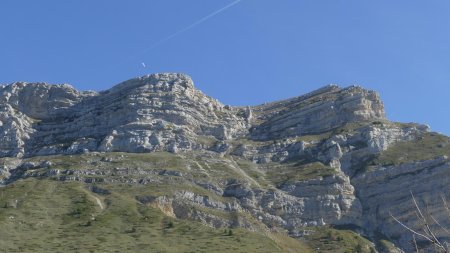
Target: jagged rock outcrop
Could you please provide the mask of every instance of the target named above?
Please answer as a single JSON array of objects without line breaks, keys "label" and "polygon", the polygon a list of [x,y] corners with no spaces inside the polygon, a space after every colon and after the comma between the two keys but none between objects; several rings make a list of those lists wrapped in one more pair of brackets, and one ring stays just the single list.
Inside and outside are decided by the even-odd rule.
[{"label": "jagged rock outcrop", "polygon": [[0,113],[0,132],[2,133],[0,137],[0,156],[3,157],[21,157],[25,152],[25,143],[30,139],[30,135],[35,131],[32,127],[32,119],[28,117],[24,114],[16,110],[10,105],[5,103],[1,104]]},{"label": "jagged rock outcrop", "polygon": [[365,120],[384,119],[385,117],[384,107],[380,99],[378,94],[373,91],[368,91],[356,86],[352,86],[346,89],[342,89],[335,85],[330,85],[303,96],[283,101],[275,102],[255,107],[252,111],[255,116],[253,122],[257,123],[251,131],[252,138],[259,140],[274,139],[325,132],[348,123]]},{"label": "jagged rock outcrop", "polygon": [[[192,81],[188,76],[180,74],[155,74],[129,80],[103,92],[80,92],[68,85],[51,85],[40,83],[14,83],[0,88],[0,182],[6,184],[25,178],[51,178],[56,180],[92,183],[141,185],[169,185],[176,189],[160,196],[152,195],[136,196],[136,202],[156,206],[169,216],[195,220],[214,227],[228,227],[239,226],[251,230],[258,230],[258,223],[270,229],[281,228],[294,237],[302,237],[306,227],[327,225],[356,227],[359,232],[372,239],[387,238],[404,250],[410,251],[409,235],[391,219],[390,213],[412,226],[418,226],[413,217],[410,192],[427,203],[434,215],[440,219],[446,214],[438,198],[450,196],[449,180],[450,176],[449,139],[441,136],[438,143],[425,138],[430,128],[417,124],[406,124],[391,122],[386,119],[383,104],[378,94],[356,86],[346,88],[330,85],[305,95],[281,101],[256,106],[236,107],[225,105],[195,89]],[[403,152],[420,153],[413,161],[407,159],[394,163],[381,157],[393,157],[391,149],[402,143],[420,143],[407,146]],[[129,159],[122,154],[118,157],[105,155],[113,152],[152,153],[165,150],[170,153],[161,157]],[[75,154],[88,161],[79,162],[83,167],[69,166],[55,155],[65,155],[72,159]],[[423,152],[411,149],[427,145]]]},{"label": "jagged rock outcrop", "polygon": [[178,150],[205,149],[214,141],[245,137],[260,140],[266,140],[297,136],[327,131],[351,122],[384,118],[383,106],[376,93],[357,87],[341,89],[336,86],[329,86],[306,95],[285,101],[253,107],[242,108],[226,106],[195,89],[191,78],[180,74],[157,74],[129,80],[103,92],[78,92],[68,85],[50,85],[39,83],[16,83],[6,86],[0,90],[2,123],[3,128],[8,128],[8,134],[4,135],[0,155],[7,156],[27,156],[57,154],[70,154],[89,151],[112,151],[145,152],[160,150],[174,152]]},{"label": "jagged rock outcrop", "polygon": [[[209,139],[222,140],[244,135],[248,125],[243,117],[237,116],[239,109],[225,107],[216,100],[206,96],[194,88],[191,78],[178,74],[158,74],[130,80],[120,84],[109,90],[100,93],[88,92],[78,92],[68,85],[50,85],[38,83],[14,83],[3,88],[0,92],[3,118],[2,122],[3,128],[8,127],[9,131],[5,136],[0,153],[4,156],[27,156],[57,154],[70,154],[91,151],[111,151],[144,152],[163,150],[174,152],[178,150],[202,149],[208,143]],[[198,136],[204,136],[204,141],[199,140]]]}]

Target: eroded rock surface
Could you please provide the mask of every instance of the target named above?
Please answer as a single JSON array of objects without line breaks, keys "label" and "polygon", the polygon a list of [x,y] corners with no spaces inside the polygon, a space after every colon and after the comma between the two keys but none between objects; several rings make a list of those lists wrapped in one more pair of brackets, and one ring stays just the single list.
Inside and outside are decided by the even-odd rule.
[{"label": "eroded rock surface", "polygon": [[[377,93],[355,86],[346,88],[330,85],[302,96],[257,106],[237,107],[227,106],[195,89],[192,81],[188,76],[180,74],[155,74],[129,80],[103,92],[80,92],[68,85],[51,85],[40,83],[14,83],[0,88],[0,183],[7,184],[23,178],[51,178],[57,180],[104,184],[152,185],[170,186],[172,190],[165,194],[136,196],[136,201],[159,208],[168,216],[199,221],[213,227],[241,227],[257,231],[262,225],[268,229],[283,229],[293,237],[302,237],[308,227],[329,225],[352,227],[375,242],[381,238],[388,239],[407,252],[411,250],[410,235],[391,219],[391,214],[413,227],[421,226],[414,219],[414,208],[411,201],[411,192],[426,205],[436,218],[445,221],[445,209],[441,203],[441,197],[450,197],[449,137],[434,134],[430,136],[428,126],[390,122],[385,117],[384,107]],[[163,154],[156,157],[123,155],[115,152]],[[103,194],[110,194],[99,186],[89,188]]]},{"label": "eroded rock surface", "polygon": [[245,108],[226,106],[195,89],[192,80],[187,76],[180,74],[155,74],[126,81],[104,92],[79,92],[68,85],[51,85],[40,83],[14,83],[0,89],[1,125],[5,132],[0,150],[1,156],[28,156],[58,154],[70,154],[89,151],[120,151],[133,152],[166,151],[175,152],[179,150],[206,149],[218,140],[230,140],[244,137],[259,140],[269,140],[323,132],[330,130],[348,123],[364,120],[384,119],[384,109],[379,97],[375,92],[356,87],[342,89],[336,86],[325,87],[309,94],[284,101],[253,107]]}]

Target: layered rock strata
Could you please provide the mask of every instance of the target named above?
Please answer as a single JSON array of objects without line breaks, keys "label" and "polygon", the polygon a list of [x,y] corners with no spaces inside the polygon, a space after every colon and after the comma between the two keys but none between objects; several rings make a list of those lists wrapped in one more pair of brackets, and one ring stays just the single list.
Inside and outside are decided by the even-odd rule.
[{"label": "layered rock strata", "polygon": [[[346,88],[330,85],[302,96],[257,106],[237,107],[225,105],[195,89],[192,81],[188,76],[180,74],[155,74],[129,80],[103,92],[80,92],[68,85],[51,85],[40,83],[14,83],[0,88],[0,180],[4,185],[27,177],[48,178],[65,181],[82,181],[88,183],[162,184],[178,187],[174,193],[161,196],[136,196],[137,201],[158,207],[169,216],[197,220],[214,227],[240,226],[252,230],[256,229],[253,219],[270,229],[283,228],[293,237],[303,237],[308,227],[326,225],[352,227],[375,242],[385,237],[406,251],[411,251],[410,236],[391,216],[397,217],[412,227],[421,228],[414,216],[414,207],[411,202],[411,193],[423,202],[434,216],[445,224],[445,209],[441,203],[441,196],[450,197],[449,139],[441,135],[438,143],[423,141],[429,131],[428,126],[390,122],[386,119],[383,105],[378,94],[356,86]],[[124,163],[123,167],[116,167],[116,158],[109,158],[105,155],[113,152],[152,153],[168,150],[170,159],[178,161],[173,166],[169,160],[162,163],[144,163],[137,166]],[[54,155],[95,156],[80,169],[60,166],[52,161]],[[408,145],[405,154],[395,152],[396,162],[381,160],[383,156],[392,157],[392,148],[399,144],[421,142],[427,155],[417,154]],[[418,158],[402,160],[409,152],[415,154]],[[50,157],[36,163],[32,157]],[[191,188],[200,188],[208,193],[193,192]],[[214,213],[228,213],[227,219]],[[444,239],[448,239],[445,234],[439,234]],[[185,189],[178,189],[181,185],[186,185]]]}]

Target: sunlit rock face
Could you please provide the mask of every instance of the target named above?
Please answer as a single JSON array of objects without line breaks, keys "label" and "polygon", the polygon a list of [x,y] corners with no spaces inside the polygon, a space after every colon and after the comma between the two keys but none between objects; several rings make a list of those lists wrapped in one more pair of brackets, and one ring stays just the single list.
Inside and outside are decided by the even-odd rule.
[{"label": "sunlit rock face", "polygon": [[2,124],[12,129],[3,142],[3,147],[0,152],[4,156],[25,156],[92,151],[111,151],[144,152],[159,150],[175,152],[179,150],[202,149],[212,141],[246,137],[257,140],[269,140],[325,132],[350,122],[384,118],[384,109],[379,97],[375,92],[356,87],[342,89],[334,85],[328,86],[303,96],[283,101],[252,107],[238,107],[226,106],[195,89],[192,81],[188,76],[180,74],[155,74],[129,80],[103,92],[79,92],[69,85],[50,85],[42,83],[16,83],[3,87],[0,91],[0,101],[3,117]]},{"label": "sunlit rock face", "polygon": [[287,100],[266,104],[253,108],[254,120],[257,124],[251,129],[251,134],[252,138],[260,140],[281,138],[325,132],[348,123],[365,120],[384,119],[385,117],[384,107],[377,93],[356,86],[352,86],[346,89],[342,89],[335,85],[330,85],[305,95]]},{"label": "sunlit rock face", "polygon": [[9,120],[2,121],[2,125],[12,124],[10,133],[3,143],[4,148],[0,152],[6,156],[26,156],[97,151],[148,152],[158,150],[177,151],[203,148],[203,143],[196,141],[198,136],[205,136],[205,142],[210,138],[216,140],[224,140],[245,135],[248,125],[243,117],[237,116],[239,109],[225,107],[220,102],[205,95],[194,88],[192,80],[187,76],[179,74],[155,74],[127,81],[103,92],[78,92],[68,85],[52,85],[37,83],[15,83],[5,87],[1,91],[2,115]]},{"label": "sunlit rock face", "polygon": [[[230,219],[213,215],[214,212],[246,213],[269,229],[282,228],[293,237],[302,237],[307,227],[329,225],[351,227],[375,242],[380,238],[388,239],[407,252],[412,250],[407,233],[391,219],[390,213],[413,227],[421,226],[413,218],[414,208],[411,204],[411,192],[426,203],[437,219],[445,216],[445,210],[439,201],[441,195],[450,196],[450,171],[448,155],[448,137],[435,134],[430,137],[428,126],[391,122],[386,119],[383,104],[377,93],[355,86],[346,88],[330,85],[301,96],[257,106],[236,107],[225,105],[196,89],[190,77],[182,74],[163,73],[144,76],[126,81],[102,92],[78,91],[69,85],[52,85],[41,83],[14,83],[0,88],[0,183],[7,184],[26,177],[47,177],[65,181],[71,181],[136,184],[142,185],[162,183],[179,187],[180,182],[191,187],[158,197],[142,196],[136,200],[158,207],[167,215],[183,219],[196,220],[213,227],[239,226],[256,231],[255,223],[242,216]],[[158,162],[156,170],[149,171],[144,167],[113,167],[116,158],[86,162],[82,169],[54,167],[55,161],[35,163],[26,160],[39,156],[108,154],[113,152],[154,153],[160,152],[177,161],[176,166]],[[191,191],[199,186],[209,194]],[[211,214],[204,210],[215,210]]]}]

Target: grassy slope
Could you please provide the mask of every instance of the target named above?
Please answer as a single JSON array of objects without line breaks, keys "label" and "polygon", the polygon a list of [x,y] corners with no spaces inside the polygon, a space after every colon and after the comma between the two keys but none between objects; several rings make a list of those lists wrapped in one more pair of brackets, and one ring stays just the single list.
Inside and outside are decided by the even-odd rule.
[{"label": "grassy slope", "polygon": [[374,164],[391,165],[396,165],[409,162],[431,159],[441,156],[445,155],[450,156],[450,138],[446,136],[435,133],[430,132],[418,137],[417,140],[396,143],[396,144],[390,147],[379,156],[374,162]]},{"label": "grassy slope", "polygon": [[358,234],[352,231],[348,230],[340,230],[334,229],[330,227],[315,227],[311,228],[312,234],[305,237],[309,240],[309,245],[317,251],[315,252],[332,253],[349,253],[353,252],[364,253],[370,253],[375,252],[375,250],[369,241]]},{"label": "grassy slope", "polygon": [[319,162],[312,162],[304,165],[298,164],[285,164],[267,172],[267,178],[274,184],[278,186],[287,183],[291,183],[324,177],[330,176],[335,174],[336,170]]},{"label": "grassy slope", "polygon": [[[193,179],[223,184],[225,179],[250,177],[263,188],[271,188],[288,181],[305,180],[333,174],[334,170],[319,163],[313,163],[304,165],[292,163],[274,163],[268,167],[260,167],[248,161],[230,157],[218,158],[208,158],[208,164],[203,157],[193,154],[183,156],[162,152],[147,154],[110,153],[102,154],[97,153],[83,155],[36,157],[26,160],[35,162],[48,160],[52,162],[52,169],[98,170],[116,168],[142,169],[146,171],[167,169],[183,173],[183,177],[150,176],[161,181],[146,185],[102,184],[101,187],[109,190],[111,194],[102,196],[90,192],[86,184],[78,182],[60,182],[44,179],[28,179],[17,182],[5,188],[0,188],[0,247],[10,252],[115,252],[313,252],[310,250],[320,248],[320,252],[370,252],[369,242],[352,232],[327,228],[316,230],[312,235],[300,240],[296,240],[279,233],[254,233],[240,229],[233,230],[233,236],[227,236],[223,229],[213,229],[196,222],[174,219],[166,216],[157,209],[140,204],[135,200],[136,196],[150,196],[172,195],[174,191],[185,189],[223,202],[227,200],[189,182]],[[100,199],[105,209],[101,210],[96,198]],[[122,175],[104,175],[109,178],[120,178]],[[85,177],[105,177],[93,175]],[[330,237],[330,233],[340,235]],[[17,208],[13,208],[17,199]],[[168,227],[171,222],[174,227]],[[142,177],[137,175],[129,177]]]},{"label": "grassy slope", "polygon": [[[269,235],[273,240],[263,235],[240,229],[233,230],[233,235],[229,236],[223,229],[213,229],[196,222],[173,219],[165,216],[157,209],[139,204],[132,198],[125,194],[112,193],[106,196],[97,195],[88,191],[83,183],[73,182],[60,182],[47,180],[27,179],[0,189],[0,247],[8,252],[309,252],[308,247],[295,240],[279,234],[273,234]],[[100,208],[96,198],[100,199],[105,209]]]}]

